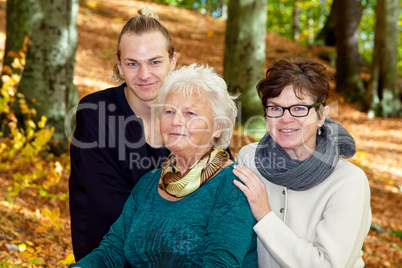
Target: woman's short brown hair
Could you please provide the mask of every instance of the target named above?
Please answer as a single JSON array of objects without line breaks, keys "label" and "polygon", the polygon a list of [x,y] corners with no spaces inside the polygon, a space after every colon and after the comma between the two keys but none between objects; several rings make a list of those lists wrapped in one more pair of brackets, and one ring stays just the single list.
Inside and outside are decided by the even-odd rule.
[{"label": "woman's short brown hair", "polygon": [[282,59],[276,62],[267,70],[266,77],[259,82],[257,86],[257,91],[264,107],[268,99],[275,98],[279,96],[284,88],[289,85],[293,85],[294,92],[297,98],[302,99],[304,95],[312,96],[316,103],[321,102],[325,105],[325,103],[328,97],[330,88],[330,83],[334,79],[327,72],[325,66],[317,62],[316,62],[299,58],[293,61]]}]

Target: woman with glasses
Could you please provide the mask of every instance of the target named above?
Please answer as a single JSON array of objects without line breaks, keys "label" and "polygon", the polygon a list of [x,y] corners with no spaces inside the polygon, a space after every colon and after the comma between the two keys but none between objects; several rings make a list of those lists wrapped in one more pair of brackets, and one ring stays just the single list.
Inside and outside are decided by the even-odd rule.
[{"label": "woman with glasses", "polygon": [[257,90],[263,105],[268,132],[259,142],[243,147],[238,156],[238,163],[233,172],[244,184],[234,180],[235,185],[241,189],[247,198],[257,223],[254,227],[258,237],[258,257],[259,267],[364,267],[361,248],[371,224],[370,189],[366,175],[361,169],[340,157],[349,158],[355,154],[356,150],[353,138],[341,125],[327,118],[330,109],[326,104],[332,79],[327,73],[324,66],[318,63],[301,59],[295,61],[279,60],[268,70],[265,78],[258,83]]}]

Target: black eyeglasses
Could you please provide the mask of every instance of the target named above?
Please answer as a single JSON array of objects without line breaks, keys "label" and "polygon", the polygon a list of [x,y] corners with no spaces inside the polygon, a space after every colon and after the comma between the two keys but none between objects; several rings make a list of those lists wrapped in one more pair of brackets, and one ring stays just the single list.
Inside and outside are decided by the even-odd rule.
[{"label": "black eyeglasses", "polygon": [[316,107],[318,107],[324,103],[321,102],[310,105],[294,105],[287,107],[283,107],[275,105],[271,105],[265,106],[264,107],[265,116],[272,118],[277,118],[283,116],[285,110],[289,110],[289,113],[294,117],[304,117],[308,115],[311,108]]}]

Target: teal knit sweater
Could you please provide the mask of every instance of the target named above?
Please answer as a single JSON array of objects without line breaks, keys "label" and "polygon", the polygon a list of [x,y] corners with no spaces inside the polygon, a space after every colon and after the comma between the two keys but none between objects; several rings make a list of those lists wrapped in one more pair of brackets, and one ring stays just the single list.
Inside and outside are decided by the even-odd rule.
[{"label": "teal knit sweater", "polygon": [[225,168],[217,175],[193,193],[178,201],[169,201],[161,197],[158,191],[158,185],[161,169],[151,171],[144,175],[134,188],[126,203],[121,216],[112,226],[98,248],[77,263],[69,267],[79,266],[84,268],[91,267],[124,267],[126,261],[135,267],[257,267],[256,238],[253,228],[255,221],[244,194],[233,184],[233,180],[237,178],[232,174],[233,165]]}]

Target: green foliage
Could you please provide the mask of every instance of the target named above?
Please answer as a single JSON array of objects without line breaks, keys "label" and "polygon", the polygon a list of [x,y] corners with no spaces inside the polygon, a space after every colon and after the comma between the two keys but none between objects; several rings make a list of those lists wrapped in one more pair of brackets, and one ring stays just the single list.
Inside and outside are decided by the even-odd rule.
[{"label": "green foliage", "polygon": [[0,268],[12,268],[21,267],[22,265],[22,263],[17,264],[13,263],[11,263],[9,262],[11,258],[9,257],[4,258],[6,259],[1,259],[0,262]]},{"label": "green foliage", "polygon": [[[299,1],[298,4],[300,7],[300,36],[298,41],[305,44],[309,44],[313,36],[315,38],[324,25],[325,21],[331,10],[332,0],[312,0],[310,1]],[[295,0],[270,0],[268,3],[267,30],[274,32],[293,40],[292,33],[292,19],[295,2]]]},{"label": "green foliage", "polygon": [[359,34],[359,51],[361,56],[365,62],[372,63],[373,56],[374,42],[375,32],[374,34],[375,26],[375,3],[373,3],[377,1],[369,1],[366,6],[363,13],[359,26],[360,33]]},{"label": "green foliage", "polygon": [[215,17],[219,17],[222,16],[222,8],[226,3],[226,6],[229,0],[157,0],[154,2],[161,4],[165,4],[183,8],[196,10],[204,14],[208,13]]},{"label": "green foliage", "polygon": [[[375,31],[376,15],[375,10],[377,2],[376,0],[372,1],[367,1],[362,17],[359,27],[360,32],[359,45],[359,50],[360,54],[366,62],[372,64],[374,45]],[[399,18],[398,22],[399,34],[398,55],[398,59],[402,59],[402,12],[399,12]],[[398,65],[397,67],[398,73],[402,75],[402,60],[398,60]]]},{"label": "green foliage", "polygon": [[402,239],[402,230],[392,230],[391,233],[392,234]]}]

